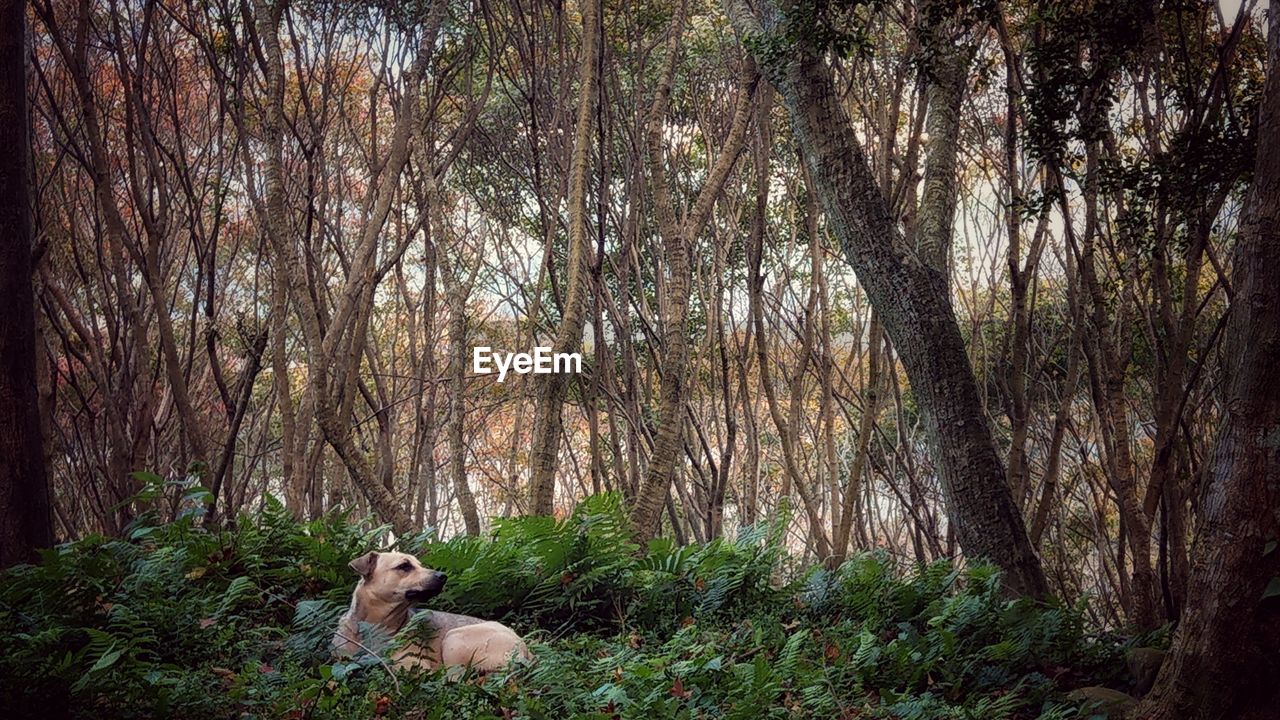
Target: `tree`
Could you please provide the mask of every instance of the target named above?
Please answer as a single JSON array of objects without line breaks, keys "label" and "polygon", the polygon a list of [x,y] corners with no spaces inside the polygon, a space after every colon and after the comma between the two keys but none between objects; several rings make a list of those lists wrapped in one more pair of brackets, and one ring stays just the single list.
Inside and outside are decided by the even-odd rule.
[{"label": "tree", "polygon": [[33,559],[34,549],[51,546],[53,539],[49,495],[37,403],[36,338],[34,309],[30,167],[30,147],[26,87],[26,3],[21,0],[5,0],[0,5],[0,147],[6,148],[0,159],[0,297],[5,298],[0,306],[0,458],[0,568]]},{"label": "tree", "polygon": [[1233,278],[1234,297],[1224,340],[1227,381],[1224,421],[1211,462],[1184,610],[1169,654],[1152,691],[1134,713],[1137,718],[1195,720],[1272,716],[1280,698],[1275,680],[1280,667],[1275,648],[1280,636],[1280,554],[1280,393],[1273,375],[1280,363],[1280,75],[1276,64],[1280,54],[1280,14],[1272,12],[1269,19],[1269,68],[1258,122],[1254,176],[1234,253]]},{"label": "tree", "polygon": [[870,170],[866,156],[837,93],[832,72],[814,38],[823,35],[789,23],[775,7],[765,12],[763,21],[741,0],[726,0],[727,11],[745,46],[753,51],[763,73],[776,88],[788,110],[795,136],[831,227],[902,359],[913,390],[928,419],[928,427],[950,513],[960,544],[971,557],[986,557],[1005,569],[1007,583],[1013,591],[1039,596],[1047,593],[1047,582],[1005,478],[1005,471],[981,409],[978,390],[950,300],[947,275],[929,258],[907,245]]},{"label": "tree", "polygon": [[[390,489],[380,482],[354,438],[350,416],[359,364],[365,348],[369,318],[377,285],[394,264],[378,261],[379,242],[393,200],[399,189],[400,175],[408,162],[418,113],[418,86],[425,74],[446,11],[444,2],[434,2],[426,15],[414,58],[405,78],[405,86],[388,152],[377,167],[371,167],[372,182],[362,202],[364,220],[352,265],[327,326],[321,324],[321,315],[311,294],[299,252],[288,232],[284,162],[285,63],[280,34],[281,20],[287,8],[288,0],[258,0],[255,7],[257,33],[263,48],[263,68],[267,81],[267,111],[262,131],[268,151],[263,170],[265,202],[261,215],[278,264],[286,279],[290,298],[297,312],[310,362],[308,369],[315,418],[324,437],[347,468],[351,478],[380,516],[392,524],[397,533],[408,533],[414,526],[411,515]],[[403,254],[408,244],[402,242],[393,256]]]},{"label": "tree", "polygon": [[661,509],[683,450],[684,408],[687,395],[686,380],[689,353],[688,318],[691,289],[691,245],[709,220],[717,196],[723,187],[744,145],[758,79],[753,65],[748,63],[743,73],[742,87],[736,101],[732,124],[723,146],[711,167],[691,209],[680,219],[665,168],[665,137],[663,129],[675,75],[676,62],[681,48],[688,3],[682,2],[672,21],[667,43],[665,63],[646,125],[648,163],[658,226],[668,270],[667,295],[663,313],[663,352],[657,426],[647,474],[642,481],[631,512],[632,523],[640,537],[652,537],[657,533]]},{"label": "tree", "polygon": [[[583,29],[579,76],[579,94],[569,180],[569,209],[570,221],[567,263],[567,285],[561,317],[552,346],[554,353],[572,353],[579,349],[586,316],[585,307],[588,290],[588,266],[589,245],[586,196],[593,113],[598,84],[597,74],[600,34],[599,0],[585,0],[582,10]],[[535,412],[530,472],[531,512],[536,515],[552,514],[564,398],[567,390],[568,376],[559,372],[544,376]]]},{"label": "tree", "polygon": [[474,496],[470,488],[466,464],[466,365],[468,326],[467,299],[479,269],[479,258],[471,261],[470,267],[463,267],[461,262],[454,263],[446,262],[443,275],[449,316],[449,357],[447,370],[449,393],[449,403],[447,429],[449,456],[449,469],[467,535],[477,535],[481,532],[480,520]]}]

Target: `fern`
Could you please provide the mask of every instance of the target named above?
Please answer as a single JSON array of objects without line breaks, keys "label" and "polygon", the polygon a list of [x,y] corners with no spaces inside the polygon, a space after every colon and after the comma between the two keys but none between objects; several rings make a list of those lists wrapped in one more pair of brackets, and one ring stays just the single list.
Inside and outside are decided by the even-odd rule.
[{"label": "fern", "polygon": [[[1118,642],[1086,634],[1081,608],[1008,601],[1000,594],[998,572],[980,565],[958,570],[945,562],[909,569],[880,554],[860,555],[836,569],[803,568],[783,549],[779,522],[740,528],[733,537],[687,547],[659,539],[642,549],[635,544],[618,495],[589,498],[566,519],[524,518],[497,520],[490,536],[438,540],[431,531],[393,539],[385,526],[359,523],[340,513],[299,524],[273,499],[226,531],[205,530],[187,519],[165,525],[145,516],[131,527],[129,540],[87,539],[45,552],[39,565],[13,568],[0,579],[0,703],[18,717],[33,714],[78,717],[279,717],[300,711],[313,718],[375,717],[378,698],[390,698],[393,715],[419,708],[439,718],[720,717],[745,719],[854,716],[912,718],[1023,718],[1040,708],[1046,720],[1062,720],[1075,712],[1041,670],[1049,664],[1112,676],[1120,665]],[[452,681],[442,672],[392,678],[376,659],[335,660],[329,641],[355,581],[346,562],[391,540],[451,577],[433,608],[507,620],[528,636],[538,662],[478,680]],[[370,627],[368,642],[381,644]]]}]

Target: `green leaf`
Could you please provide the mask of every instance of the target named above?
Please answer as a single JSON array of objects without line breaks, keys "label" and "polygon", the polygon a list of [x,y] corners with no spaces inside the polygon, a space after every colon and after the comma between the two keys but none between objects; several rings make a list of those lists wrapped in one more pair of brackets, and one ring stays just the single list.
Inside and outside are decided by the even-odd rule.
[{"label": "green leaf", "polygon": [[1272,597],[1280,596],[1280,576],[1272,578],[1264,590],[1261,599],[1265,600]]},{"label": "green leaf", "polygon": [[146,471],[137,471],[130,473],[131,477],[146,485],[162,485],[164,482],[164,478],[154,472]]},{"label": "green leaf", "polygon": [[197,485],[187,490],[182,497],[182,501],[202,504],[206,504],[212,501],[213,497],[211,492],[202,486]]},{"label": "green leaf", "polygon": [[91,674],[107,669],[116,663],[124,653],[124,648],[119,648],[113,643],[110,649],[100,657],[88,671]]}]

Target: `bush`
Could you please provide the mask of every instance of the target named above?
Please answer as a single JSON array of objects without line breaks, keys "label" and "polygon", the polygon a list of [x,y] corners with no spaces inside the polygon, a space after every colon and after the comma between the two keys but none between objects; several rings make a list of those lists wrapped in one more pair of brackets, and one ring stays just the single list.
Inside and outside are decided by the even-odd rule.
[{"label": "bush", "polygon": [[504,620],[529,636],[537,661],[485,677],[392,673],[375,657],[335,662],[327,646],[356,579],[345,564],[386,537],[386,528],[363,526],[338,513],[310,523],[295,522],[275,502],[227,530],[206,530],[187,517],[171,524],[135,523],[126,539],[88,538],[45,552],[39,565],[13,568],[0,579],[0,702],[17,716],[109,717],[522,718],[995,718],[1068,717],[1077,711],[1055,700],[1062,677],[1078,682],[1114,671],[1119,649],[1086,636],[1078,609],[1002,598],[997,572],[983,565],[961,571],[941,562],[904,575],[882,555],[862,555],[833,570],[791,567],[770,527],[743,528],[734,539],[684,547],[659,539],[642,552],[633,542],[616,496],[590,497],[565,521],[531,518],[497,520],[491,537],[437,541],[428,534],[402,539],[398,545],[451,577],[434,607]]}]

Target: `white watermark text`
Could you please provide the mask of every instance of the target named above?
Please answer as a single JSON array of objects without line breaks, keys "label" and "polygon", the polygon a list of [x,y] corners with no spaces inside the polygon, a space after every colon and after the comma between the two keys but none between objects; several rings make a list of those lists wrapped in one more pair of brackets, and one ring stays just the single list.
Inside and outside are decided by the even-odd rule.
[{"label": "white watermark text", "polygon": [[495,352],[488,346],[473,347],[473,372],[477,374],[487,374],[498,373],[497,382],[503,382],[508,372],[523,374],[580,373],[582,359],[580,353],[556,353],[552,348],[541,346],[533,348],[533,353],[509,353]]}]

